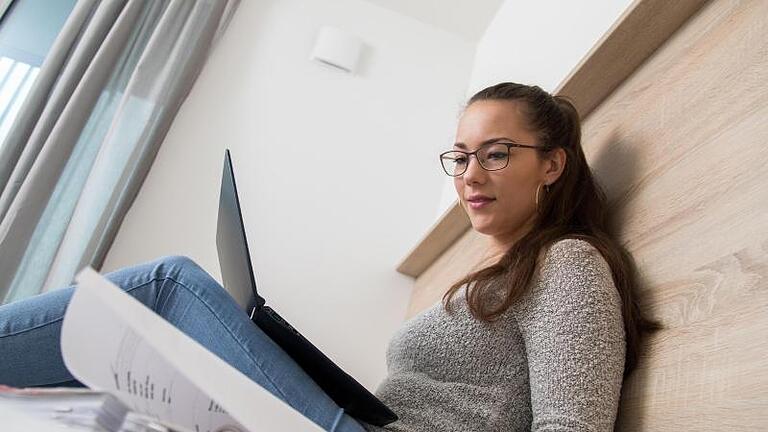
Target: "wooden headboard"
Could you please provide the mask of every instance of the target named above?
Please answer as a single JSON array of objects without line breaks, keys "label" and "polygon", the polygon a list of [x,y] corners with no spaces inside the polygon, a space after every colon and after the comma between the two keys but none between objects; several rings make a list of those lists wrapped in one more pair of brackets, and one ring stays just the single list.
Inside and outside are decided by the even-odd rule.
[{"label": "wooden headboard", "polygon": [[[768,428],[768,158],[768,1],[679,1],[641,0],[633,4],[555,92],[572,97],[583,116],[583,147],[596,177],[607,192],[621,241],[633,255],[641,273],[641,304],[667,328],[650,338],[639,368],[625,381],[616,430],[759,430]],[[482,264],[487,239],[471,230],[466,214],[455,203],[397,269],[416,278],[408,316],[412,316],[440,299],[452,282]]]}]

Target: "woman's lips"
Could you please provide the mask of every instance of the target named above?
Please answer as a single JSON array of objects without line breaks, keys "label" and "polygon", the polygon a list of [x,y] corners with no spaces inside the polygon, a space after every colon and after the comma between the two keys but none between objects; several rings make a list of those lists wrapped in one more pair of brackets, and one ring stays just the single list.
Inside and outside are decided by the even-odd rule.
[{"label": "woman's lips", "polygon": [[489,205],[495,201],[495,199],[482,199],[480,200],[468,201],[468,205],[469,205],[471,209],[475,210],[487,207]]}]

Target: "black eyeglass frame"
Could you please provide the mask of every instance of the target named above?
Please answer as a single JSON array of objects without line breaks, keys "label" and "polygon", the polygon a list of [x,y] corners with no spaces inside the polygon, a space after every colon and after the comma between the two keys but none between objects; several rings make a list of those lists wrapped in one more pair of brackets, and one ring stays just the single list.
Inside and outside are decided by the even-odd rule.
[{"label": "black eyeglass frame", "polygon": [[[439,156],[440,163],[444,171],[448,176],[455,177],[463,175],[469,167],[469,157],[474,155],[478,162],[481,168],[487,171],[495,171],[503,169],[507,167],[509,163],[509,152],[511,148],[525,148],[538,149],[542,151],[548,151],[552,149],[545,146],[540,146],[507,142],[491,142],[482,145],[472,152],[468,152],[460,150],[451,150],[443,152]],[[489,169],[485,167],[476,154],[485,147],[498,144],[507,145],[507,159],[505,165],[499,168],[493,169]],[[467,156],[467,162],[463,171],[459,174],[450,174],[443,163],[443,157],[449,153],[461,153]]]}]

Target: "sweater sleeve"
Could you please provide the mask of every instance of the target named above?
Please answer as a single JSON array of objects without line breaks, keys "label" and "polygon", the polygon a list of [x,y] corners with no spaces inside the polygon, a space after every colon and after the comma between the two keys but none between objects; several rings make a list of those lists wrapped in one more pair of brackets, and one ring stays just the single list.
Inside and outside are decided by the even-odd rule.
[{"label": "sweater sleeve", "polygon": [[531,431],[612,431],[618,408],[625,357],[625,337],[621,308],[621,301],[612,279],[609,266],[597,249],[584,240],[566,239],[554,243],[546,253],[529,292],[521,300],[516,316],[527,353],[532,415]]}]

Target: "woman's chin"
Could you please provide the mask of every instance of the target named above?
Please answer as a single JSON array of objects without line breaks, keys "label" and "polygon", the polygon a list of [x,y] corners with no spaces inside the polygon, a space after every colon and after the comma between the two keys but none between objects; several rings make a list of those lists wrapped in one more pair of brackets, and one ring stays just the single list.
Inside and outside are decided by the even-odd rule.
[{"label": "woman's chin", "polygon": [[488,235],[492,235],[496,231],[493,226],[485,221],[481,221],[475,220],[470,219],[471,225],[475,231],[481,234]]}]

